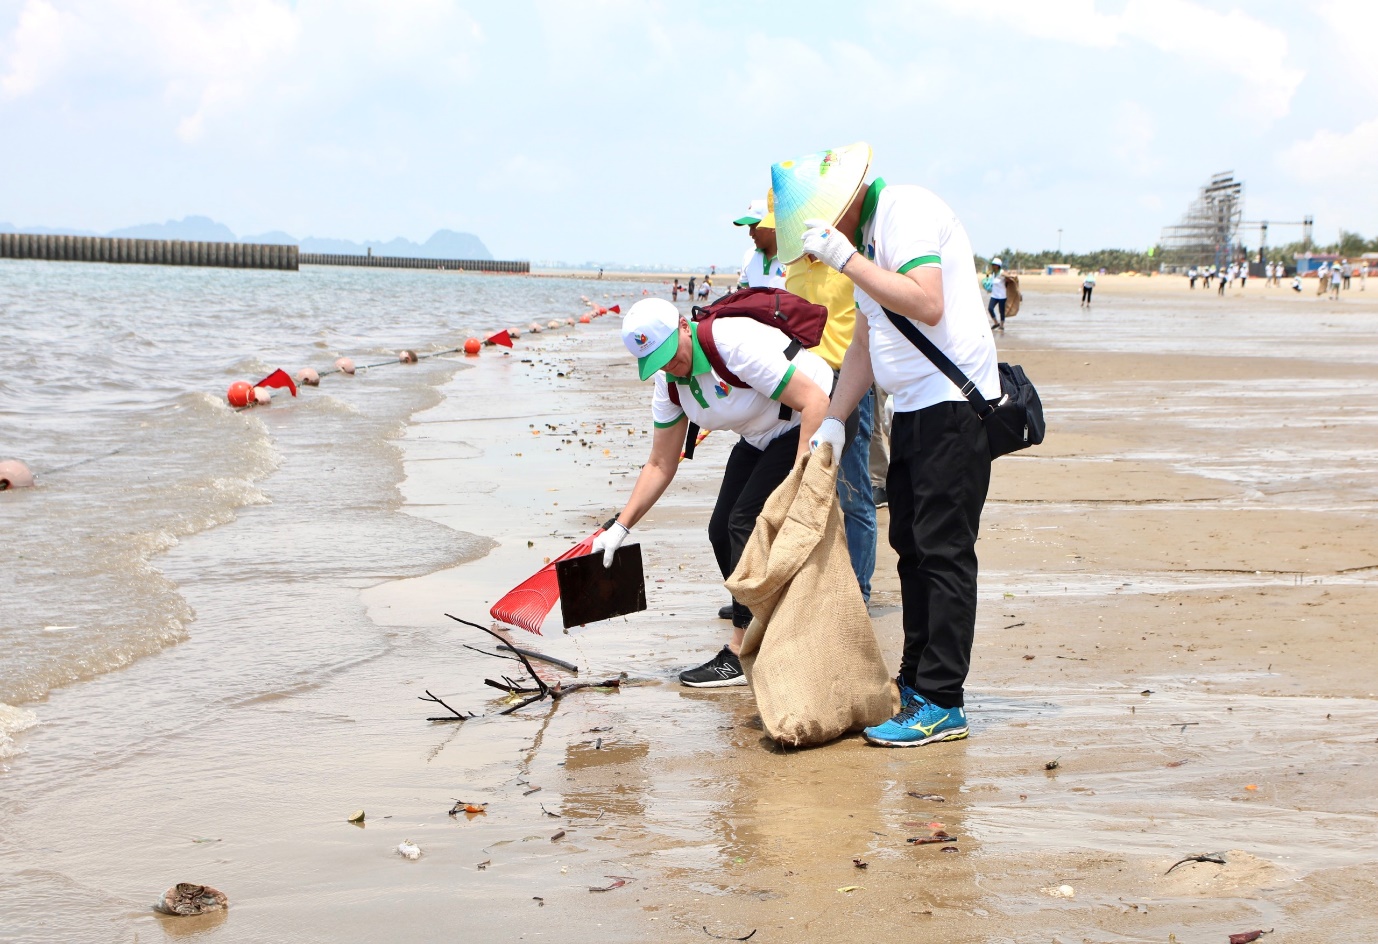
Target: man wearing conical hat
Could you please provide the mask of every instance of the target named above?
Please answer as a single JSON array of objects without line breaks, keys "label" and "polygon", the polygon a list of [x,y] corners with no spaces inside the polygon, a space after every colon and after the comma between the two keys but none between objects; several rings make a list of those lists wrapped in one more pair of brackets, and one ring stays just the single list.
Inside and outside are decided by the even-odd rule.
[{"label": "man wearing conical hat", "polygon": [[976,536],[989,482],[991,458],[984,425],[966,396],[890,318],[911,324],[961,370],[988,401],[1001,397],[995,346],[983,306],[969,237],[951,209],[933,193],[918,186],[890,185],[878,178],[865,184],[872,150],[863,143],[812,154],[771,167],[780,258],[793,262],[807,253],[850,278],[866,330],[857,330],[846,353],[827,416],[810,442],[815,447],[826,440],[840,453],[845,435],[843,422],[875,382],[891,393],[895,407],[887,488],[890,512],[890,543],[898,554],[905,640],[898,677],[902,706],[895,718],[865,730],[866,739],[881,746],[908,747],[967,737],[964,692],[974,635],[977,582]]}]

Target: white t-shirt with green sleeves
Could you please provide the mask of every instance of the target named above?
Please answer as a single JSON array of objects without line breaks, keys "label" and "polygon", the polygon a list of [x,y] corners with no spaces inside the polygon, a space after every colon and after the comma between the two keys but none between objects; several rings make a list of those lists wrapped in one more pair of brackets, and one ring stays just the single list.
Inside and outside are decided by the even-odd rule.
[{"label": "white t-shirt with green sleeves", "polygon": [[[902,274],[921,266],[942,268],[944,315],[936,326],[912,322],[970,378],[988,400],[1001,396],[996,348],[982,301],[970,240],[952,210],[932,192],[914,185],[887,185],[879,179],[871,185],[864,202],[859,251],[881,268]],[[941,402],[966,400],[958,388],[890,322],[880,305],[858,287],[854,290],[858,308],[867,318],[871,360],[877,384],[892,395],[897,412],[913,412]]]},{"label": "white t-shirt with green sleeves", "polygon": [[655,374],[652,404],[653,422],[658,429],[675,425],[684,416],[705,430],[737,432],[757,449],[764,449],[769,443],[800,424],[799,411],[792,411],[789,420],[781,420],[779,397],[797,371],[812,379],[826,394],[832,393],[833,371],[820,356],[801,349],[791,361],[784,354],[791,340],[777,329],[745,317],[715,318],[712,334],[718,351],[727,369],[750,386],[743,388],[732,387],[716,375],[697,342],[697,325],[690,325],[696,339],[691,378],[677,378],[679,405],[670,400],[667,373],[663,370]]}]

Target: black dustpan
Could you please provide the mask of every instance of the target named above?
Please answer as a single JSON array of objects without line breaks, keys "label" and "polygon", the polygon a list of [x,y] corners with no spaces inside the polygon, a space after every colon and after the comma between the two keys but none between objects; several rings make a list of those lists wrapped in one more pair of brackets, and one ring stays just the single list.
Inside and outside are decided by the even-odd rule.
[{"label": "black dustpan", "polygon": [[564,628],[569,628],[647,609],[640,544],[620,547],[615,553],[612,566],[605,569],[601,552],[560,560],[555,563]]}]

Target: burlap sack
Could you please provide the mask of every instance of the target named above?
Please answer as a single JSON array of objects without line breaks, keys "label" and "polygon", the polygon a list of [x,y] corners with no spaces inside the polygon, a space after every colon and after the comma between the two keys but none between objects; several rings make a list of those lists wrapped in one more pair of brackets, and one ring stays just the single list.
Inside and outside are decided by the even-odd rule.
[{"label": "burlap sack", "polygon": [[740,654],[767,733],[782,743],[797,746],[816,745],[892,717],[899,709],[898,691],[885,666],[850,561],[836,485],[838,468],[827,445],[814,455],[802,458],[765,504],[738,565],[725,584],[734,597],[751,608],[753,615]]}]

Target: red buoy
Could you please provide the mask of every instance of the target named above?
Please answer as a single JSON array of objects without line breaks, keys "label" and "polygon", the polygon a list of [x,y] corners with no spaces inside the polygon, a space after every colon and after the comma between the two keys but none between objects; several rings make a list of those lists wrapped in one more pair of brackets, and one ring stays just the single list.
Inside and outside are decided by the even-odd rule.
[{"label": "red buoy", "polygon": [[250,405],[250,401],[253,397],[253,387],[246,381],[236,381],[229,386],[227,393],[227,400],[232,407],[241,408]]},{"label": "red buoy", "polygon": [[25,464],[17,460],[0,461],[0,491],[7,490],[12,488],[29,487],[34,486],[34,476]]},{"label": "red buoy", "polygon": [[480,341],[477,338],[471,337],[464,342],[463,349],[465,354],[471,356],[478,355],[482,346]]}]

